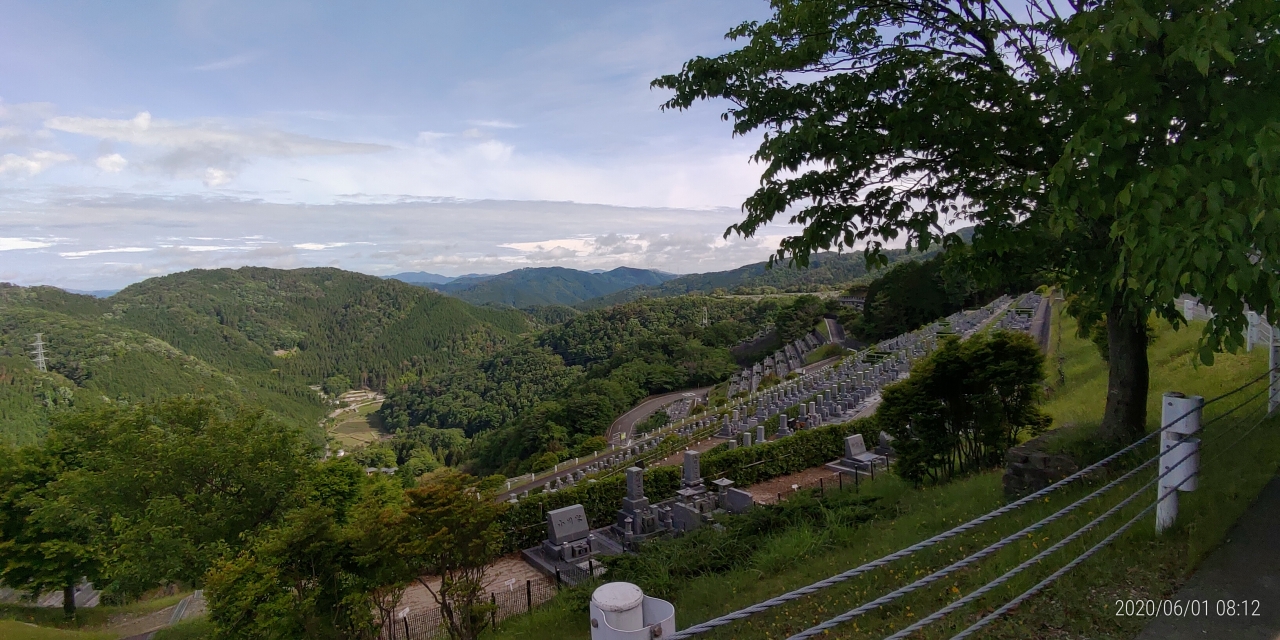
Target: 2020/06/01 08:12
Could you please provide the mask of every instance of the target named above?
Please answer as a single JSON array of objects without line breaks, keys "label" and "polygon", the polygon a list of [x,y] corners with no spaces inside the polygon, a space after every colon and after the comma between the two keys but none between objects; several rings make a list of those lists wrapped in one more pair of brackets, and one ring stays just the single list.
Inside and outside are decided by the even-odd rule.
[{"label": "2020/06/01 08:12", "polygon": [[1237,617],[1260,616],[1261,601],[1244,599],[1238,600],[1225,599],[1213,600],[1147,600],[1137,599],[1135,600],[1116,600],[1116,616],[1133,617],[1153,617],[1157,616],[1176,617],[1198,617],[1202,616]]}]

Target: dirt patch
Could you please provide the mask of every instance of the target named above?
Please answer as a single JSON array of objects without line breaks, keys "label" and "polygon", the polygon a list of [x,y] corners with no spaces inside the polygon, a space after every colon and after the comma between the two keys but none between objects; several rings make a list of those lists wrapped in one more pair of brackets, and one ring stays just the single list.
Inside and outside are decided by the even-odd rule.
[{"label": "dirt patch", "polygon": [[[542,581],[546,578],[533,567],[524,561],[518,553],[502,557],[490,566],[487,573],[488,585],[488,592],[497,593],[512,591],[524,592],[526,580]],[[400,606],[401,609],[407,607],[412,611],[437,608],[437,604],[428,591],[421,584],[413,583],[406,592]],[[437,589],[440,583],[438,576],[428,580],[433,589]]]},{"label": "dirt patch", "polygon": [[[822,466],[775,478],[744,488],[745,491],[751,494],[756,502],[762,504],[774,504],[799,490],[812,489],[835,489],[844,484],[854,483],[854,478],[846,473],[842,479],[840,474]],[[866,482],[867,478],[862,478],[859,482]]]}]

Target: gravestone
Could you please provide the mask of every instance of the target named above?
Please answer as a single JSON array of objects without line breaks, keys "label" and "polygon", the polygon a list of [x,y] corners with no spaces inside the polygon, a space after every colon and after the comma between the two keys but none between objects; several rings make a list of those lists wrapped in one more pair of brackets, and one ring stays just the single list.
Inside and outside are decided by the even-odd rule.
[{"label": "gravestone", "polygon": [[589,535],[589,525],[582,504],[576,504],[547,512],[548,539],[552,544],[559,545],[583,539]]},{"label": "gravestone", "polygon": [[700,466],[700,452],[692,451],[684,451],[682,473],[682,484],[686,487],[690,487],[702,484],[702,480]]},{"label": "gravestone", "polygon": [[740,514],[749,510],[754,504],[754,500],[751,494],[743,490],[735,488],[728,488],[724,493],[724,497],[723,506],[724,510],[732,514]]},{"label": "gravestone", "polygon": [[788,418],[787,414],[783,413],[779,415],[779,428],[776,435],[779,438],[786,437],[792,434],[792,430],[788,427]]}]

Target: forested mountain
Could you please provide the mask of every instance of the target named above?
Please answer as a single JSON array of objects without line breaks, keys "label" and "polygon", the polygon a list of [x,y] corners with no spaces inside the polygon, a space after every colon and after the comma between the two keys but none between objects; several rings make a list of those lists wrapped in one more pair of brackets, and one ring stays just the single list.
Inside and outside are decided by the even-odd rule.
[{"label": "forested mountain", "polygon": [[657,271],[621,267],[608,271],[594,273],[560,267],[538,267],[521,269],[493,276],[461,277],[450,282],[431,286],[436,289],[477,305],[502,305],[520,308],[553,305],[571,305],[636,286],[658,285],[674,277]]},{"label": "forested mountain", "polygon": [[[144,281],[103,300],[46,287],[0,287],[0,439],[12,442],[31,442],[47,427],[49,412],[64,406],[112,400],[132,401],[178,394],[202,394],[261,406],[311,428],[326,409],[310,386],[336,374],[377,389],[406,372],[429,376],[454,363],[481,359],[533,328],[529,317],[517,311],[477,307],[420,287],[336,269],[277,270],[245,267],[237,270],[196,270]],[[36,333],[42,333],[48,346],[49,373],[38,372],[27,353]]]},{"label": "forested mountain", "polygon": [[[720,290],[727,293],[760,293],[812,291],[824,286],[840,287],[854,280],[876,274],[868,271],[863,253],[823,253],[814,255],[807,270],[780,265],[770,269],[764,261],[725,271],[681,276],[656,285],[643,285],[585,301],[576,306],[583,309],[595,309],[647,297],[668,297],[697,293],[709,294]],[[892,263],[921,256],[910,254],[903,250],[888,250],[884,252]]]},{"label": "forested mountain", "polygon": [[197,270],[151,279],[132,286],[106,300],[119,322],[163,339],[186,352],[223,367],[277,369],[285,376],[294,376],[314,382],[338,373],[358,384],[378,388],[403,371],[431,369],[461,358],[483,356],[514,336],[531,329],[527,316],[513,310],[478,308],[420,287],[337,269],[302,269],[286,271],[262,268]]},{"label": "forested mountain", "polygon": [[426,272],[404,272],[381,277],[385,279],[393,279],[412,284],[423,285],[441,285],[451,282],[457,278]]},{"label": "forested mountain", "polygon": [[470,458],[476,470],[509,473],[551,466],[554,462],[602,447],[604,433],[613,420],[647,395],[720,382],[739,368],[728,349],[773,320],[781,307],[777,300],[717,299],[696,296],[638,301],[581,314],[498,353],[473,367],[464,367],[391,390],[382,410],[383,423],[411,440],[419,430],[460,429],[475,438]]},{"label": "forested mountain", "polygon": [[[259,405],[301,424],[313,425],[325,410],[319,397],[305,385],[286,380],[266,369],[239,369],[232,374],[151,335],[130,328],[113,319],[101,301],[47,287],[25,289],[0,284],[0,442],[32,443],[47,430],[51,413],[71,407],[87,407],[107,400],[131,402],[182,394],[210,395],[228,402]],[[27,354],[36,334],[41,332],[47,345],[48,372],[40,372]]]}]

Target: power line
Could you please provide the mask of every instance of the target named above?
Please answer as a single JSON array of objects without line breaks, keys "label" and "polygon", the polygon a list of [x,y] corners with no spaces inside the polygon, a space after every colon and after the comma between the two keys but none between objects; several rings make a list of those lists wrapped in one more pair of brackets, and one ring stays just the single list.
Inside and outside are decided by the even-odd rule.
[{"label": "power line", "polygon": [[47,372],[47,361],[45,351],[45,346],[42,333],[37,333],[35,340],[30,346],[34,349],[30,354],[33,356],[34,362],[39,371],[43,372]]}]

